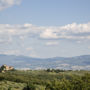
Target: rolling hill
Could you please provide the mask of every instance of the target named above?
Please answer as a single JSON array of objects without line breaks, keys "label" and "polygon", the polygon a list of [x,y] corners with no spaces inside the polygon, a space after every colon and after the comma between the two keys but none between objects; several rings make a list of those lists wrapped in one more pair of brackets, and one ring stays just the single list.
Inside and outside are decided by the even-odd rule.
[{"label": "rolling hill", "polygon": [[44,58],[34,58],[25,56],[21,56],[9,55],[0,54],[0,67],[2,64],[6,64],[12,66],[13,66],[17,69],[45,69],[49,68],[60,69],[73,70],[71,69],[76,70],[90,70],[90,55],[86,55],[71,57],[61,57],[47,58],[42,59]]}]

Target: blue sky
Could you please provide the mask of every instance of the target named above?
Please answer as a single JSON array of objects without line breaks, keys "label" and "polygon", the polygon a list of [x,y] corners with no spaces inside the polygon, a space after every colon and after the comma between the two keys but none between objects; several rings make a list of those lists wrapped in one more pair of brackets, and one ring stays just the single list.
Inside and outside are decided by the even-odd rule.
[{"label": "blue sky", "polygon": [[0,12],[0,21],[1,25],[3,23],[8,24],[6,23],[11,24],[18,24],[31,23],[36,25],[40,25],[41,27],[41,25],[50,26],[54,25],[55,26],[60,25],[64,25],[69,24],[73,22],[82,23],[88,23],[86,22],[90,21],[90,0],[67,0],[69,1],[65,0],[22,0],[20,5],[13,5],[12,7],[5,9]]},{"label": "blue sky", "polygon": [[7,54],[22,55],[34,57],[39,57],[43,58],[60,56],[62,57],[66,57],[77,56],[85,54],[90,54],[90,0],[0,0],[0,53],[3,54]]}]

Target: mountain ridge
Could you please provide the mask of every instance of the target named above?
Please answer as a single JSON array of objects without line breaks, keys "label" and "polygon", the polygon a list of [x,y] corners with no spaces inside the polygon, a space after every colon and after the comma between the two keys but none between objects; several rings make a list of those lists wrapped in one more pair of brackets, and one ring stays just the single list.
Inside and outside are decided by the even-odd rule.
[{"label": "mountain ridge", "polygon": [[16,68],[21,69],[23,68],[30,69],[28,68],[33,69],[45,69],[49,68],[60,69],[75,69],[82,70],[80,69],[86,70],[90,70],[90,55],[85,55],[70,57],[60,57],[46,58],[36,58],[25,56],[23,56],[19,55],[21,56],[11,55],[0,54],[0,66],[4,64],[11,65],[12,65]]}]

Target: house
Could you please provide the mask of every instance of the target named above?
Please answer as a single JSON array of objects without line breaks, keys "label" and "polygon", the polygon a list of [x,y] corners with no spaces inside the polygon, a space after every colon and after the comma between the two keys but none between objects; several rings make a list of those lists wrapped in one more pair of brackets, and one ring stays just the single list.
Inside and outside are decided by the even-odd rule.
[{"label": "house", "polygon": [[5,65],[2,65],[0,68],[0,72],[11,71],[9,70],[14,70],[14,67]]}]

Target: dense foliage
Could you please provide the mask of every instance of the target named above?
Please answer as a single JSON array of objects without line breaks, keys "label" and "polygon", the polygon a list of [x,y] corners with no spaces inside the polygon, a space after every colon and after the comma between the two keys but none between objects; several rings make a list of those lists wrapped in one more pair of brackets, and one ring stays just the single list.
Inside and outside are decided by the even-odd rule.
[{"label": "dense foliage", "polygon": [[0,73],[0,90],[90,90],[90,71],[71,71],[57,70],[51,69],[53,70],[48,69],[46,70],[36,70],[32,71],[34,70],[21,71],[15,70],[17,71],[13,70],[15,71],[9,71],[4,73]]}]

